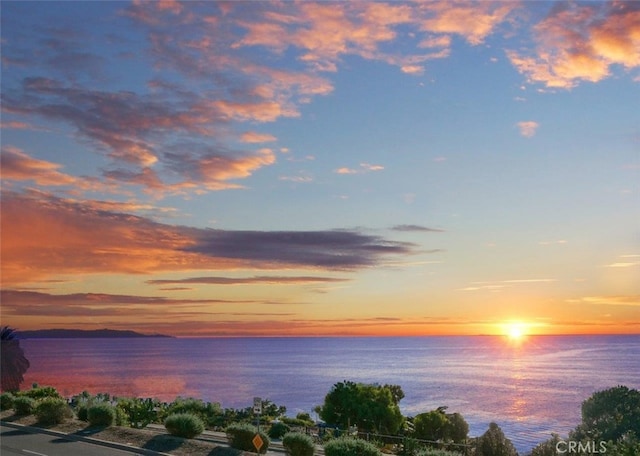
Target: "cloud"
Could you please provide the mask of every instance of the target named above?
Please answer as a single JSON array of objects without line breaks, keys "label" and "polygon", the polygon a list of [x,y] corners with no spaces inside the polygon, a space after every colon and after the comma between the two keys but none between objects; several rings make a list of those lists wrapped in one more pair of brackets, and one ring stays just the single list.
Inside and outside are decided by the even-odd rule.
[{"label": "cloud", "polygon": [[418,232],[443,232],[444,230],[427,227],[418,225],[404,224],[406,225],[396,225],[391,229],[397,231],[409,232],[413,231]]},{"label": "cloud", "polygon": [[167,168],[183,177],[186,182],[203,185],[207,188],[213,190],[231,187],[227,181],[249,177],[253,172],[263,167],[274,164],[276,160],[274,152],[270,149],[264,148],[254,152],[237,152],[231,153],[223,149],[195,144],[187,144],[174,146],[171,151],[167,151],[164,157]]},{"label": "cloud", "polygon": [[19,182],[30,181],[40,186],[49,187],[70,187],[74,190],[118,192],[116,188],[100,182],[97,179],[85,177],[75,177],[61,172],[62,165],[46,161],[33,158],[20,149],[10,145],[2,146],[0,157],[0,164],[2,172],[2,177],[4,181],[14,181]]},{"label": "cloud", "polygon": [[384,166],[380,165],[374,165],[366,163],[361,163],[359,168],[352,168],[344,167],[334,170],[335,173],[340,174],[362,174],[370,172],[379,171],[384,170]]},{"label": "cloud", "polygon": [[226,258],[261,263],[273,266],[286,264],[327,269],[350,269],[371,266],[379,262],[381,255],[398,254],[408,254],[413,252],[414,244],[394,241],[389,241],[376,236],[365,235],[354,231],[316,231],[300,232],[278,231],[273,232],[257,231],[240,231],[204,230],[196,233],[196,243],[186,247],[185,251],[208,255],[214,255]]},{"label": "cloud", "polygon": [[347,279],[332,277],[304,276],[257,276],[240,278],[232,277],[222,277],[216,276],[214,277],[194,277],[183,279],[162,279],[148,280],[147,283],[154,285],[179,284],[197,284],[220,285],[239,285],[256,284],[279,285],[293,285],[306,284],[329,283],[342,282],[347,281]]},{"label": "cloud", "polygon": [[[82,319],[99,317],[103,328],[105,318],[121,319],[124,314],[129,322],[135,319],[136,323],[154,321],[163,322],[197,318],[201,321],[205,318],[209,318],[221,315],[247,315],[268,316],[281,315],[288,316],[294,314],[282,313],[242,312],[238,310],[246,305],[268,305],[273,303],[264,301],[212,299],[181,299],[153,296],[124,295],[104,293],[86,293],[56,294],[21,290],[5,289],[0,291],[3,307],[3,314],[13,317],[49,317],[49,319],[72,317],[77,321]],[[229,304],[235,310],[229,311]],[[121,326],[121,322],[114,326]]]},{"label": "cloud", "polygon": [[1,225],[2,278],[5,284],[26,283],[65,274],[121,273],[144,274],[163,271],[224,270],[248,267],[259,269],[280,269],[293,266],[312,269],[351,270],[382,264],[389,257],[415,254],[416,246],[411,243],[395,241],[350,230],[306,231],[233,231],[196,228],[158,223],[148,218],[107,210],[102,206],[93,206],[91,202],[78,202],[42,194],[34,195],[4,192]]},{"label": "cloud", "polygon": [[539,126],[538,122],[532,121],[521,121],[516,124],[519,129],[522,136],[529,138],[533,137],[536,133]]},{"label": "cloud", "polygon": [[615,295],[613,296],[593,296],[583,297],[577,300],[572,300],[569,302],[580,302],[588,304],[608,305],[619,306],[640,306],[640,296],[633,296]]},{"label": "cloud", "polygon": [[241,141],[248,143],[253,143],[272,142],[277,140],[277,138],[271,134],[261,133],[249,131],[242,134]]},{"label": "cloud", "polygon": [[6,122],[0,122],[0,128],[5,129],[29,130],[34,131],[49,131],[46,129],[41,127],[35,126],[29,123],[20,121],[10,121]]},{"label": "cloud", "polygon": [[533,83],[541,83],[550,88],[573,88],[583,81],[597,82],[610,76],[612,65],[620,65],[629,70],[640,66],[640,35],[637,31],[640,27],[640,6],[635,2],[622,2],[615,1],[592,3],[555,3],[549,15],[533,28],[535,35],[535,52],[528,52],[508,50],[507,55],[513,65]]},{"label": "cloud", "polygon": [[[422,30],[434,33],[457,34],[465,38],[471,45],[480,45],[488,35],[492,33],[497,25],[503,22],[511,11],[519,7],[516,3],[506,2],[478,2],[454,1],[452,2],[426,2],[419,4],[419,8],[424,14],[424,19],[420,18]],[[446,39],[441,36],[436,38],[430,38],[422,43],[423,47],[428,44],[431,48],[433,42],[438,46],[448,46]]]},{"label": "cloud", "polygon": [[[260,46],[268,49],[277,54],[293,48],[300,52],[298,59],[316,71],[335,72],[344,55],[356,55],[366,59],[382,61],[397,66],[404,72],[410,74],[423,74],[424,68],[423,63],[431,59],[449,56],[452,34],[460,35],[473,45],[480,44],[518,5],[501,2],[484,2],[476,3],[459,1],[455,2],[429,2],[417,4],[405,4],[377,2],[328,3],[304,2],[297,4],[288,3],[285,8],[276,4],[263,8],[250,19],[239,19],[237,24],[246,31],[243,37],[234,42],[233,47]],[[419,43],[419,48],[441,48],[437,53],[391,54],[382,50],[385,44],[398,39],[400,26],[409,27],[414,33],[421,32],[427,34]]]},{"label": "cloud", "polygon": [[498,281],[483,281],[473,282],[467,287],[460,289],[462,291],[479,291],[484,290],[494,292],[499,292],[505,288],[510,288],[515,285],[537,283],[550,283],[557,282],[557,279],[543,278],[535,278],[531,279],[514,279]]},{"label": "cloud", "polygon": [[304,172],[300,172],[298,175],[288,176],[280,176],[278,179],[281,181],[287,181],[297,183],[309,183],[314,181],[314,178],[310,175]]},{"label": "cloud", "polygon": [[605,267],[612,268],[627,268],[636,266],[640,265],[640,262],[615,262],[617,263],[613,263],[606,265],[605,266]]},{"label": "cloud", "polygon": [[27,180],[33,181],[39,185],[46,186],[50,186],[71,185],[76,183],[78,179],[58,171],[63,166],[58,164],[32,158],[18,148],[11,146],[3,146],[1,155],[0,156],[2,172],[2,178],[6,180],[22,181]]}]

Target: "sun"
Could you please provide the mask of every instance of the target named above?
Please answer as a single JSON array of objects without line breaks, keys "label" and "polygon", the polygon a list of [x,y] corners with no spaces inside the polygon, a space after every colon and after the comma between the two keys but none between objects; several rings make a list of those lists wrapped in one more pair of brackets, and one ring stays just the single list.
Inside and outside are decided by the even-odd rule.
[{"label": "sun", "polygon": [[528,335],[527,329],[527,325],[524,323],[516,321],[513,321],[504,323],[504,333],[510,340],[515,341],[521,341]]}]

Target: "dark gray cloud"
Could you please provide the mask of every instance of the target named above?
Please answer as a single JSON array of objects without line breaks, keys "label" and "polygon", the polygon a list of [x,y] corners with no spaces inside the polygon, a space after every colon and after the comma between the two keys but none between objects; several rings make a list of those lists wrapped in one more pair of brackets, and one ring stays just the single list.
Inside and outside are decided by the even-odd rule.
[{"label": "dark gray cloud", "polygon": [[309,276],[257,276],[241,278],[214,276],[216,277],[194,277],[182,279],[160,279],[147,281],[148,284],[158,285],[179,284],[200,284],[223,285],[267,284],[283,285],[286,284],[309,284],[326,283],[343,282],[349,280],[344,278]]},{"label": "dark gray cloud", "polygon": [[170,306],[201,304],[239,304],[256,303],[262,301],[242,300],[198,299],[178,299],[156,296],[123,295],[104,293],[88,293],[54,294],[32,291],[8,289],[0,291],[0,293],[4,312],[19,307],[55,307],[59,306],[70,307],[84,307],[91,306],[106,307],[128,305],[172,305]]},{"label": "dark gray cloud", "polygon": [[401,225],[397,225],[391,228],[395,231],[409,232],[413,231],[418,232],[444,232],[444,230],[419,225],[407,224],[403,224]]},{"label": "dark gray cloud", "polygon": [[260,262],[275,262],[333,269],[347,269],[371,266],[380,262],[382,255],[406,255],[412,253],[416,245],[412,243],[393,241],[380,237],[347,230],[319,231],[241,231],[201,230],[195,236],[196,244],[186,247],[185,251],[219,257]]}]

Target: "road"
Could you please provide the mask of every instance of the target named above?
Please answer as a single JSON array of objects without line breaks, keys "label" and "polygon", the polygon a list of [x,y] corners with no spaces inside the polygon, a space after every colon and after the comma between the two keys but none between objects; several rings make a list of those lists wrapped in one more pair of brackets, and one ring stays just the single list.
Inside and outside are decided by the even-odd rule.
[{"label": "road", "polygon": [[0,447],[2,456],[77,456],[130,456],[136,452],[130,452],[88,443],[71,441],[47,434],[31,433],[22,429],[15,429],[0,425]]}]

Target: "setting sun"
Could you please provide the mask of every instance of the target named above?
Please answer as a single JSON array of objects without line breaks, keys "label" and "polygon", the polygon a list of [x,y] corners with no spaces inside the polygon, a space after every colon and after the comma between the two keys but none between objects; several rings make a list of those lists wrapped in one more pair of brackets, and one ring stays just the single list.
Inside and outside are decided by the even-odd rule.
[{"label": "setting sun", "polygon": [[503,334],[513,340],[520,340],[524,338],[528,333],[526,324],[521,322],[506,322],[504,326]]}]

